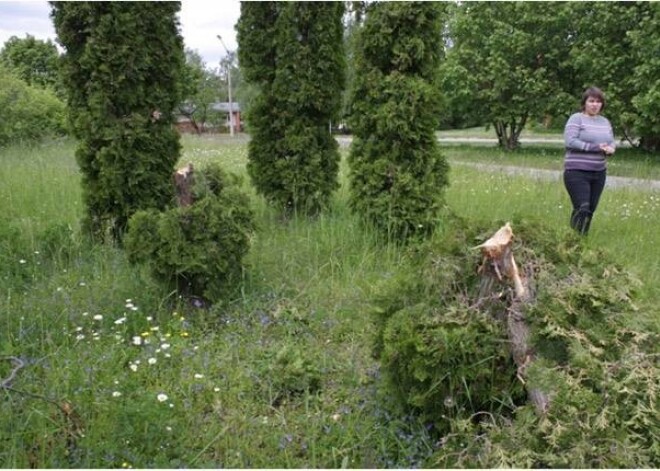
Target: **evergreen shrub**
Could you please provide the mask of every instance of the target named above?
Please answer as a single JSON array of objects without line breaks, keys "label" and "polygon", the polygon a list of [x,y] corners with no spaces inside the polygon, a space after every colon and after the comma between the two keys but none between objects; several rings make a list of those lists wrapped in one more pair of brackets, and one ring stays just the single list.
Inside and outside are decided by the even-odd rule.
[{"label": "evergreen shrub", "polygon": [[133,263],[143,263],[149,266],[155,279],[185,295],[201,297],[212,302],[224,301],[235,291],[242,281],[243,259],[249,248],[251,234],[254,229],[254,218],[247,196],[239,188],[239,181],[236,177],[228,175],[216,164],[210,164],[206,168],[195,172],[193,190],[193,204],[186,207],[175,207],[164,211],[150,210],[139,211],[131,218],[125,244],[129,260]]},{"label": "evergreen shrub", "polygon": [[52,2],[52,16],[59,43],[66,49],[62,59],[62,74],[73,132],[79,143],[76,156],[82,175],[83,198],[86,210],[83,225],[86,233],[101,240],[110,232],[115,241],[121,242],[129,217],[140,209],[164,209],[174,196],[170,178],[180,154],[179,135],[173,127],[176,107],[181,101],[184,58],[183,41],[179,31],[177,15],[181,7],[180,2]]},{"label": "evergreen shrub", "polygon": [[439,3],[401,2],[381,2],[372,5],[368,8],[364,27],[358,32],[355,80],[352,96],[352,109],[348,126],[355,132],[349,157],[350,203],[352,209],[393,239],[405,239],[417,235],[428,235],[437,227],[443,202],[443,189],[448,183],[448,166],[438,147],[435,135],[439,122],[441,100],[437,80],[438,69],[442,56],[442,31],[445,5]]},{"label": "evergreen shrub", "polygon": [[343,48],[342,2],[246,2],[241,5],[241,16],[237,26],[240,63],[248,82],[258,86],[259,93],[246,114],[252,137],[248,149],[248,172],[257,192],[265,197],[270,204],[287,213],[295,211],[311,214],[317,213],[328,206],[332,192],[338,188],[339,155],[338,146],[329,129],[329,124],[337,118],[341,105],[345,63]]},{"label": "evergreen shrub", "polygon": [[382,287],[375,301],[377,325],[375,355],[381,360],[386,379],[385,386],[401,405],[431,423],[442,444],[426,464],[430,467],[613,467],[657,467],[660,457],[657,433],[660,415],[656,405],[660,382],[657,354],[658,337],[654,330],[636,326],[635,290],[640,282],[598,250],[587,248],[577,236],[525,221],[513,221],[514,254],[520,267],[533,274],[535,301],[524,310],[531,334],[530,341],[537,357],[527,371],[525,388],[538,388],[550,394],[550,409],[540,417],[525,399],[523,386],[509,357],[504,321],[512,292],[504,287],[500,298],[477,304],[479,281],[476,271],[482,257],[474,247],[488,238],[501,224],[469,227],[457,220],[433,240],[410,249],[410,265]]}]

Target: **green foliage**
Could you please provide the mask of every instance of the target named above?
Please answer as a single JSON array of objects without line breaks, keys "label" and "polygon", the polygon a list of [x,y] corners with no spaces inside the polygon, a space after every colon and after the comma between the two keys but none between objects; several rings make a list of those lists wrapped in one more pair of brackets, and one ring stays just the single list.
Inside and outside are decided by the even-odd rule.
[{"label": "green foliage", "polygon": [[176,289],[183,294],[203,297],[212,302],[225,301],[241,283],[243,268],[242,261],[249,248],[250,235],[253,230],[253,215],[246,196],[238,189],[238,185],[227,177],[216,163],[195,174],[195,184],[193,190],[194,203],[186,207],[177,207],[161,212],[154,210],[139,211],[131,218],[125,244],[130,262],[147,264],[155,278],[169,287]]},{"label": "green foliage", "polygon": [[[186,50],[186,62],[183,75],[183,93],[184,101],[178,105],[177,112],[188,118],[197,133],[202,133],[205,125],[219,125],[221,117],[218,113],[214,113],[211,108],[212,103],[217,101],[218,96],[226,95],[226,84],[215,72],[208,70],[200,55],[196,51]],[[221,118],[224,119],[224,113]]]},{"label": "green foliage", "polygon": [[24,39],[13,36],[6,41],[0,53],[0,63],[11,70],[29,85],[55,90],[59,89],[58,65],[59,54],[55,45],[50,39],[46,41],[36,39],[28,33]]},{"label": "green foliage", "polygon": [[507,415],[522,396],[522,388],[515,376],[516,372],[505,340],[506,332],[497,315],[470,301],[479,285],[475,270],[479,260],[478,253],[472,249],[479,234],[478,230],[466,227],[459,219],[451,218],[453,224],[431,242],[409,250],[409,262],[399,275],[383,283],[375,297],[376,331],[374,353],[381,362],[387,379],[386,386],[405,408],[415,410],[423,421],[433,423],[438,431],[447,433],[453,420],[466,418],[477,412],[502,413]]},{"label": "green foliage", "polygon": [[312,393],[317,392],[321,385],[322,372],[317,359],[309,355],[309,350],[289,342],[265,352],[266,360],[261,376],[265,377],[263,386],[268,393],[272,403],[276,405],[286,398],[307,392]]},{"label": "green foliage", "polygon": [[65,113],[65,106],[52,91],[29,85],[0,65],[0,146],[13,142],[28,141],[36,141],[43,138],[61,135],[66,132]]},{"label": "green foliage", "polygon": [[88,233],[101,239],[110,227],[115,240],[120,240],[130,216],[140,209],[163,208],[172,200],[171,174],[179,155],[180,148],[176,131],[172,127],[175,107],[180,101],[180,82],[184,60],[182,40],[178,30],[177,14],[180,8],[179,2],[127,2],[123,3],[67,2],[53,2],[52,16],[59,41],[66,50],[63,61],[63,74],[74,133],[80,142],[77,159],[83,175],[83,194],[86,210],[84,225]]},{"label": "green foliage", "polygon": [[573,76],[566,68],[568,26],[570,17],[565,11],[565,6],[560,4],[553,8],[552,16],[548,14],[547,5],[542,2],[468,2],[456,7],[450,26],[451,47],[447,54],[447,60],[442,67],[442,88],[450,108],[455,113],[468,113],[478,116],[483,122],[492,124],[497,134],[500,146],[510,150],[518,147],[520,134],[529,118],[541,118],[547,114],[553,115],[560,110],[564,110],[574,97],[561,87],[560,77],[567,80]]},{"label": "green foliage", "polygon": [[241,5],[241,17],[238,24],[239,59],[246,81],[259,85],[259,95],[255,97],[246,115],[252,138],[249,145],[248,172],[257,191],[276,207],[286,212],[297,211],[314,214],[328,206],[331,194],[338,186],[339,153],[337,144],[328,129],[329,123],[339,114],[344,80],[344,63],[341,20],[344,6],[339,2],[290,2],[280,3],[266,2],[252,3],[246,2]]},{"label": "green foliage", "polygon": [[437,127],[440,101],[436,80],[442,52],[440,40],[442,30],[444,5],[436,3],[377,3],[369,8],[364,26],[359,33],[351,116],[348,126],[355,132],[349,158],[351,191],[350,204],[355,212],[393,238],[405,239],[416,234],[428,234],[436,227],[442,202],[443,188],[448,182],[448,166],[437,145],[434,133]]},{"label": "green foliage", "polygon": [[403,403],[434,423],[445,445],[427,462],[434,467],[651,467],[658,462],[656,398],[660,385],[653,345],[657,345],[657,336],[631,327],[630,316],[637,316],[638,309],[633,301],[639,281],[599,251],[584,248],[574,234],[563,235],[537,223],[522,220],[512,223],[515,232],[514,255],[525,272],[534,274],[535,301],[525,312],[537,358],[528,371],[526,388],[537,388],[550,394],[551,404],[546,415],[534,416],[533,407],[522,403],[522,386],[515,377],[516,369],[508,358],[507,336],[502,322],[508,297],[478,305],[475,300],[480,285],[475,273],[480,257],[471,247],[491,234],[457,224],[438,238],[412,254],[409,268],[399,278],[391,280],[377,298],[378,326],[376,352],[389,376],[388,387]]},{"label": "green foliage", "polygon": [[631,100],[634,112],[633,123],[634,129],[641,139],[641,147],[649,151],[660,152],[660,82],[658,78],[660,74],[660,36],[658,32],[660,28],[660,5],[650,3],[641,5],[643,12],[636,29],[629,33],[631,40],[631,48],[635,53],[638,59],[634,69],[633,85],[637,93]]}]

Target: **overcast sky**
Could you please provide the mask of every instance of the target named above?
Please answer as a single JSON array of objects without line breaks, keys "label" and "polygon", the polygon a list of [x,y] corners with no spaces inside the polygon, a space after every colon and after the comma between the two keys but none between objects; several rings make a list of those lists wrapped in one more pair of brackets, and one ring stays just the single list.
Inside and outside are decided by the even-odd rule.
[{"label": "overcast sky", "polygon": [[[183,0],[180,18],[181,30],[186,48],[197,50],[201,55],[208,68],[216,68],[221,58],[227,54],[216,36],[220,34],[227,48],[234,51],[237,47],[236,36],[234,26],[240,15],[240,0]],[[43,40],[52,39],[56,44],[56,37],[50,17],[50,6],[47,1],[8,1],[0,0],[0,49],[11,36],[23,38],[28,34]]]}]

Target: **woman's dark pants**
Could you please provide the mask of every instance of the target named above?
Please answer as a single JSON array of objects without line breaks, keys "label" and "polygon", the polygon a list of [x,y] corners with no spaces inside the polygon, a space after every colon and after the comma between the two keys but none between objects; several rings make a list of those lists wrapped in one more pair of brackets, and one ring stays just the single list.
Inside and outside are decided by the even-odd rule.
[{"label": "woman's dark pants", "polygon": [[581,234],[585,235],[588,233],[592,217],[598,205],[599,200],[605,185],[606,177],[606,171],[565,170],[564,175],[564,182],[572,203],[573,209],[571,216],[570,223],[571,227]]}]

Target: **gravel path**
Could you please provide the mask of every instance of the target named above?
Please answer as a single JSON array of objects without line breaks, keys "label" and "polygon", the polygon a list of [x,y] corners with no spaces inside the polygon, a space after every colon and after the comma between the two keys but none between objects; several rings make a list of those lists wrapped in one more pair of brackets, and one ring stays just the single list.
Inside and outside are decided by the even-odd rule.
[{"label": "gravel path", "polygon": [[[471,167],[486,171],[495,172],[502,172],[511,175],[523,175],[542,180],[559,181],[562,177],[562,171],[502,165],[488,164],[459,161],[455,161],[451,164]],[[606,182],[606,186],[614,188],[629,187],[634,187],[637,189],[651,191],[660,191],[660,180],[644,179],[614,176],[608,176]],[[475,138],[439,138],[438,142],[464,142],[475,143],[475,142],[492,144],[497,143],[497,139]],[[521,139],[522,142],[537,143],[546,143],[561,144],[564,142],[560,139]],[[336,136],[337,141],[341,147],[348,147],[352,139],[351,136]]]},{"label": "gravel path", "polygon": [[[562,171],[521,167],[478,163],[455,161],[451,164],[476,168],[480,170],[505,173],[511,175],[522,175],[541,180],[559,181],[562,177]],[[606,186],[614,188],[629,187],[634,187],[641,190],[660,191],[660,180],[655,180],[613,176],[608,176],[606,182]]]}]

